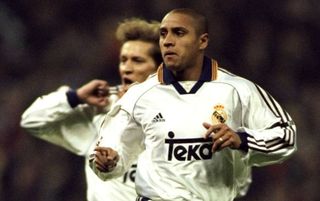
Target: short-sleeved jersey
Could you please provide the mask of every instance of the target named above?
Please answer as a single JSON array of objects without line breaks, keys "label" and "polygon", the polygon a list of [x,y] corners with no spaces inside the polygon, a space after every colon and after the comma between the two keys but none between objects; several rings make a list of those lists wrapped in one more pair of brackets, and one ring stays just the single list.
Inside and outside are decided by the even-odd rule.
[{"label": "short-sleeved jersey", "polygon": [[[132,87],[111,111],[107,117],[101,131],[102,139],[100,146],[110,147],[116,150],[120,156],[120,160],[113,171],[107,173],[98,171],[95,166],[91,166],[98,176],[106,180],[122,174],[137,157],[141,152],[136,177],[136,188],[138,194],[155,200],[182,200],[231,201],[236,197],[244,194],[251,180],[251,166],[261,166],[280,162],[291,156],[296,149],[295,136],[296,128],[291,118],[268,93],[255,84],[243,78],[234,75],[218,67],[215,61],[205,57],[201,76],[199,80],[191,83],[191,87],[187,87],[188,83],[178,82],[171,71],[164,66],[160,67],[157,74],[145,82]],[[214,124],[219,123],[224,123],[239,134],[242,140],[241,150],[226,148],[217,152],[211,153],[212,139],[204,139],[205,130],[203,122]],[[108,135],[112,130],[117,139],[109,140]]]}]

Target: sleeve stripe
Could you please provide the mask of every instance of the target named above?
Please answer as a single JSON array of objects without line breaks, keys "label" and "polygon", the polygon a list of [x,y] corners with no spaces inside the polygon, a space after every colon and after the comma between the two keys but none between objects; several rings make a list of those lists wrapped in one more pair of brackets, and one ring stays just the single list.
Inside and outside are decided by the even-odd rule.
[{"label": "sleeve stripe", "polygon": [[271,100],[269,95],[268,97],[268,93],[267,95],[266,92],[257,85],[255,85],[257,89],[264,101],[272,112],[273,112],[276,117],[280,117],[279,112],[278,114],[272,106],[276,105],[272,102],[274,102],[271,97]]},{"label": "sleeve stripe", "polygon": [[248,143],[249,147],[258,150],[265,152],[275,151],[285,147],[294,145],[295,141],[295,130],[293,127],[294,124],[292,120],[286,111],[274,100],[272,96],[257,85],[255,85],[258,91],[266,104],[275,116],[280,118],[280,122],[277,123],[273,125],[270,129],[274,127],[278,127],[278,126],[283,128],[283,137],[265,141],[263,140],[256,140],[253,136],[249,135],[248,139]]},{"label": "sleeve stripe", "polygon": [[273,152],[280,150],[287,147],[291,146],[292,145],[284,144],[280,144],[276,147],[274,147],[271,149],[263,149],[260,147],[258,147],[253,144],[248,143],[249,147],[254,150],[266,153]]},{"label": "sleeve stripe", "polygon": [[285,144],[289,146],[295,145],[294,144],[294,131],[293,131],[290,129],[284,129],[284,137],[282,138],[278,138],[267,141],[260,140],[256,140],[256,139],[249,135],[248,140],[248,144],[250,148],[253,147],[262,151],[266,151],[267,150],[271,151],[275,149],[273,148],[280,146],[278,145],[283,145]]}]

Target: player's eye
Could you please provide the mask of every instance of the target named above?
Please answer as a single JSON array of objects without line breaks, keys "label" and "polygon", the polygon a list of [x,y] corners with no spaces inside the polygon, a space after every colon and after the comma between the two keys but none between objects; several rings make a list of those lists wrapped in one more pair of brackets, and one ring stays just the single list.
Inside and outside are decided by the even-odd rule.
[{"label": "player's eye", "polygon": [[120,61],[121,63],[125,63],[128,59],[125,57],[120,57]]},{"label": "player's eye", "polygon": [[186,32],[184,30],[178,29],[177,31],[176,29],[174,33],[178,36],[180,37],[185,35]]},{"label": "player's eye", "polygon": [[145,60],[144,59],[139,57],[136,57],[132,59],[134,62],[139,63],[143,63]]},{"label": "player's eye", "polygon": [[160,37],[165,37],[167,35],[167,31],[165,30],[160,30]]}]

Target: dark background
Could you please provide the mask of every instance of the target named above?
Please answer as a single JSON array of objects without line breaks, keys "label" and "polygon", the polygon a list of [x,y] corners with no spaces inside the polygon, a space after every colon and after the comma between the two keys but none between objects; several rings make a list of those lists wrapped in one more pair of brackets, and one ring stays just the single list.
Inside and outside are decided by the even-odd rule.
[{"label": "dark background", "polygon": [[43,0],[0,0],[0,7],[0,127],[0,201],[74,201],[85,200],[85,181],[83,169],[83,158],[71,154],[60,148],[32,137],[19,127],[20,115],[39,96],[50,92],[65,84],[76,88],[94,78],[106,79],[112,84],[118,84],[118,58],[119,46],[114,37],[115,28],[120,20],[133,16],[160,21],[166,12],[176,7],[192,7],[206,14],[210,22],[210,45],[206,54],[218,60],[220,66],[257,83],[270,92],[291,115],[297,124],[298,132],[298,152],[290,159],[282,164],[260,168],[254,168],[252,186],[243,201],[315,201],[320,200],[319,188],[320,184],[319,171],[319,124],[320,102],[318,69],[320,64],[320,3],[316,0],[198,0],[191,1],[175,0],[119,0],[115,1],[95,0],[61,0],[57,1]]}]

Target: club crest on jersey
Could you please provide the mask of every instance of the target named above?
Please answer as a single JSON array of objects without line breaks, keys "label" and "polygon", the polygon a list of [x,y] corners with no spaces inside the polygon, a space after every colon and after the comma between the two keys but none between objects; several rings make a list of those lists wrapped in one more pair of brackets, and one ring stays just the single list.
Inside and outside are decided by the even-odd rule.
[{"label": "club crest on jersey", "polygon": [[211,117],[212,123],[213,124],[225,123],[227,119],[228,116],[223,105],[222,104],[218,104],[214,106],[214,110]]},{"label": "club crest on jersey", "polygon": [[174,138],[175,136],[174,132],[171,131],[167,133],[169,138],[165,139],[165,143],[168,144],[168,161],[172,161],[174,159],[180,161],[205,160],[210,160],[212,157],[211,146],[212,148],[212,139],[210,138],[207,139],[203,138]]}]

